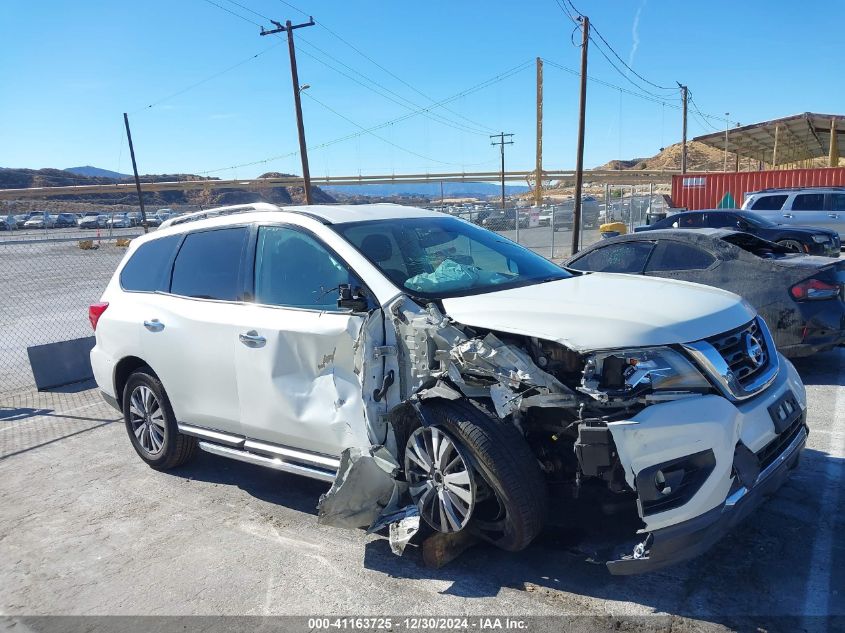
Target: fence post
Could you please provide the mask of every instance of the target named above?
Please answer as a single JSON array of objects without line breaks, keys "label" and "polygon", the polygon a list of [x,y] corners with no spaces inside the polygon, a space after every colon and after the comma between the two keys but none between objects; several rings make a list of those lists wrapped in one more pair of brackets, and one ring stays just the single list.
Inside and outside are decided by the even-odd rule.
[{"label": "fence post", "polygon": [[550,259],[554,259],[555,226],[555,212],[556,206],[552,205],[551,209],[551,213],[550,226],[551,236]]}]

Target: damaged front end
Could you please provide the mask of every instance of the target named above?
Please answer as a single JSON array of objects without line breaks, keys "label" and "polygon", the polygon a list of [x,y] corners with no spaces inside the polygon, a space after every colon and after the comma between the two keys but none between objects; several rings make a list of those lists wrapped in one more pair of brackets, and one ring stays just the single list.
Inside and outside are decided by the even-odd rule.
[{"label": "damaged front end", "polygon": [[[709,546],[738,519],[722,520],[714,513],[730,506],[739,489],[780,485],[784,472],[794,465],[805,437],[803,388],[791,365],[777,377],[777,393],[792,393],[789,430],[773,428],[771,415],[761,413],[759,403],[731,402],[679,345],[597,351],[574,350],[559,342],[523,335],[466,326],[451,320],[435,302],[423,307],[402,295],[384,310],[384,338],[377,348],[363,350],[363,369],[373,390],[364,394],[370,437],[380,438],[370,450],[347,449],[334,486],[320,501],[319,522],[346,527],[367,527],[373,531],[389,525],[392,551],[400,553],[420,528],[420,517],[438,532],[477,530],[483,538],[492,519],[479,511],[496,496],[500,507],[512,502],[493,470],[445,430],[442,441],[414,431],[421,427],[438,427],[438,418],[425,414],[427,402],[469,401],[494,423],[516,429],[542,476],[539,494],[595,502],[605,508],[626,507],[639,517],[639,530],[608,565],[612,573],[637,573],[693,555]],[[761,450],[779,440],[775,467],[762,456]],[[682,538],[673,535],[685,523]],[[407,462],[406,451],[415,451]]]}]

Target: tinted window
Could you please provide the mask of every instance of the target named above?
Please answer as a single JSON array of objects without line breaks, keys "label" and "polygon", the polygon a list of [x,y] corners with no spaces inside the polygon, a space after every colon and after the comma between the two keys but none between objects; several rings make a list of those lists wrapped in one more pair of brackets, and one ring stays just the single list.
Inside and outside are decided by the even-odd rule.
[{"label": "tinted window", "polygon": [[654,244],[650,242],[643,242],[626,242],[602,247],[590,252],[570,265],[569,267],[577,270],[601,272],[630,273],[642,273]]},{"label": "tinted window", "polygon": [[792,210],[814,210],[819,211],[824,209],[824,194],[798,194],[795,198],[792,204]]},{"label": "tinted window", "polygon": [[315,239],[303,232],[285,227],[260,227],[258,237],[255,266],[255,299],[257,303],[279,306],[325,310],[337,310],[338,287],[342,284],[359,283],[352,279],[348,268]]},{"label": "tinted window", "polygon": [[830,210],[835,211],[845,211],[845,194],[836,193],[834,194],[830,194]]},{"label": "tinted window", "polygon": [[720,213],[712,212],[707,214],[707,226],[713,228],[725,228],[723,227],[737,228],[739,225],[740,218],[734,214],[730,213]]},{"label": "tinted window", "polygon": [[703,227],[704,224],[703,213],[690,213],[688,214],[682,214],[672,220],[672,226],[678,228],[698,228]]},{"label": "tinted window", "polygon": [[171,261],[175,249],[181,236],[175,235],[153,240],[140,245],[121,271],[120,278],[120,285],[124,290],[135,291],[156,291],[165,289],[167,282],[167,268]]},{"label": "tinted window", "polygon": [[655,271],[673,271],[706,269],[715,262],[715,258],[704,250],[694,246],[677,242],[663,241],[658,244],[652,257],[649,262],[647,270],[650,272]]},{"label": "tinted window", "polygon": [[756,200],[754,202],[751,207],[752,210],[780,210],[788,197],[787,195],[770,195],[768,196],[762,196]]},{"label": "tinted window", "polygon": [[245,227],[189,233],[186,237],[174,263],[171,287],[171,293],[190,297],[223,300],[238,300],[240,295],[238,279],[243,249],[248,232]]}]

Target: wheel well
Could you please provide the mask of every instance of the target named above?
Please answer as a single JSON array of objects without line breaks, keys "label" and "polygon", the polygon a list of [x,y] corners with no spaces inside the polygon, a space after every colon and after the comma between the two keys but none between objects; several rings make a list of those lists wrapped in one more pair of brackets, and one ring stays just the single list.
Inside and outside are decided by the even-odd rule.
[{"label": "wheel well", "polygon": [[142,367],[148,366],[148,363],[140,358],[134,356],[130,356],[122,359],[118,362],[115,368],[114,376],[115,396],[122,410],[123,400],[123,390],[130,375],[138,369]]}]

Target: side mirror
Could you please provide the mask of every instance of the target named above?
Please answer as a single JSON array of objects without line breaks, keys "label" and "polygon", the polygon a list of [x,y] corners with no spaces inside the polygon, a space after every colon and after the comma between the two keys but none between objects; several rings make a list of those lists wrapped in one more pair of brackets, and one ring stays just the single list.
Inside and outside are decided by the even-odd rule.
[{"label": "side mirror", "polygon": [[349,284],[342,284],[338,286],[339,293],[337,303],[338,308],[349,309],[355,312],[367,312],[369,307],[368,302],[363,290],[360,286],[353,287]]}]

